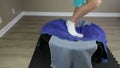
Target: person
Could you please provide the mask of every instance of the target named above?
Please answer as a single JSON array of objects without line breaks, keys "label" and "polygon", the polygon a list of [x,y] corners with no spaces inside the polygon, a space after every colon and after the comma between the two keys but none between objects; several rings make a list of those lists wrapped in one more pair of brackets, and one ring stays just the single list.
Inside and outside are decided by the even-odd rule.
[{"label": "person", "polygon": [[67,20],[66,24],[68,32],[72,35],[78,37],[82,38],[83,36],[84,38],[84,35],[76,32],[75,27],[77,26],[75,26],[80,18],[82,17],[97,7],[101,4],[101,0],[73,0],[73,3],[75,7],[73,14],[73,16],[68,20]]}]

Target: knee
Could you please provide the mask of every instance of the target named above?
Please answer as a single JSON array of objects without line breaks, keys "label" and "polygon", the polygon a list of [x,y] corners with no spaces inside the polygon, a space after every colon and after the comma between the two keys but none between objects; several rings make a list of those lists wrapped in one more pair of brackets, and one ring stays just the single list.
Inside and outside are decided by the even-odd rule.
[{"label": "knee", "polygon": [[93,0],[93,5],[96,7],[100,6],[101,2],[101,0]]},{"label": "knee", "polygon": [[97,7],[101,4],[101,0],[88,0],[88,3],[91,3],[92,6]]}]

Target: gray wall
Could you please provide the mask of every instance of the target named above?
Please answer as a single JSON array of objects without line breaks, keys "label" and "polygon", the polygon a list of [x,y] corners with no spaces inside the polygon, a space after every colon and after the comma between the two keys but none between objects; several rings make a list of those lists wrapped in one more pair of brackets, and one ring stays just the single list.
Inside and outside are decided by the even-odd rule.
[{"label": "gray wall", "polygon": [[[8,21],[9,22],[21,12],[22,10],[21,4],[21,0],[0,0],[0,18],[1,16],[3,21],[0,25],[0,29],[6,25],[7,23],[8,25]],[[12,8],[15,8],[16,14],[13,14],[12,12]]]},{"label": "gray wall", "polygon": [[[72,4],[72,0],[23,0],[22,4],[23,2],[23,9],[26,11],[44,11],[48,12],[46,11],[51,12],[49,11],[54,12],[62,12],[60,11],[65,12],[69,12],[73,11],[73,7],[74,8]],[[120,11],[120,0],[102,0],[102,2],[101,6],[93,11],[94,12],[98,12],[113,13],[119,13]]]},{"label": "gray wall", "polygon": [[[0,29],[4,27],[9,22],[21,12],[24,11],[33,11],[48,12],[72,12],[74,8],[74,6],[72,4],[72,0],[0,0],[0,17],[2,17],[3,22],[4,23],[0,24]],[[120,13],[120,0],[102,0],[102,5],[98,8],[91,12],[98,12],[113,13]],[[12,8],[15,8],[16,14],[13,14],[12,12]]]}]

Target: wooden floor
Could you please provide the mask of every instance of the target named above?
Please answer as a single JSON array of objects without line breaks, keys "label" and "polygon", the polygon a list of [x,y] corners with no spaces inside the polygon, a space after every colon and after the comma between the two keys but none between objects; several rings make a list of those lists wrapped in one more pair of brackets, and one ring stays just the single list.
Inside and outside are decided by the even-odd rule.
[{"label": "wooden floor", "polygon": [[[44,24],[51,20],[59,18],[64,18],[62,17],[33,17],[35,16],[27,17],[28,16],[24,17],[13,26],[1,39],[0,37],[0,68],[28,68],[28,66],[32,57],[32,55],[38,39],[39,38],[39,34],[40,30]],[[107,35],[108,46],[111,51],[116,59],[119,63],[120,65],[120,18],[84,18],[82,19],[87,20],[93,22],[94,22],[102,27],[105,31]]]}]

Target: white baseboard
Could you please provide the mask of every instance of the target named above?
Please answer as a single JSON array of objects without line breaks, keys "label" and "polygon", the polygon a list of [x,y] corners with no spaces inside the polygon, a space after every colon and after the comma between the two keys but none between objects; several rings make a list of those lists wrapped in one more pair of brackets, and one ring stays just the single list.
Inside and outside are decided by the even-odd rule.
[{"label": "white baseboard", "polygon": [[25,11],[23,12],[25,16],[72,16],[72,12],[27,12]]},{"label": "white baseboard", "polygon": [[[24,15],[27,16],[72,16],[73,13],[71,12],[34,12],[30,11],[32,12],[28,11],[23,11]],[[85,17],[120,17],[120,13],[87,13],[89,14],[85,15]]]},{"label": "white baseboard", "polygon": [[16,22],[17,24],[17,21],[21,19],[23,17],[23,13],[21,13],[17,16],[4,27],[0,30],[0,38],[12,27]]},{"label": "white baseboard", "polygon": [[[12,27],[16,22],[17,24],[18,19],[19,20],[24,16],[72,16],[73,13],[71,12],[32,12],[24,11],[22,12],[11,21],[4,27],[0,30],[0,38]],[[89,14],[85,15],[85,17],[120,17],[120,13],[87,13]]]}]

